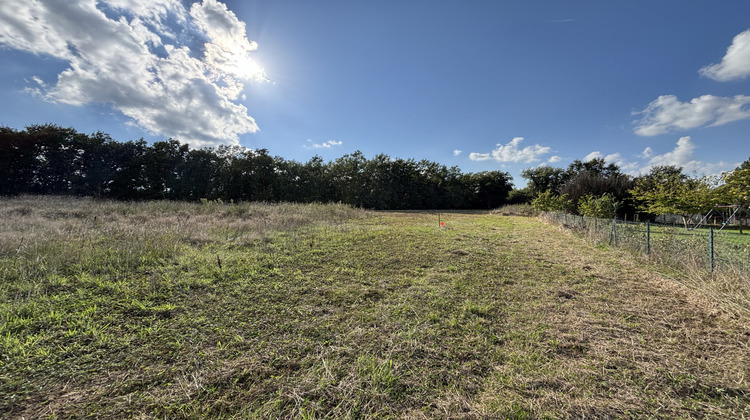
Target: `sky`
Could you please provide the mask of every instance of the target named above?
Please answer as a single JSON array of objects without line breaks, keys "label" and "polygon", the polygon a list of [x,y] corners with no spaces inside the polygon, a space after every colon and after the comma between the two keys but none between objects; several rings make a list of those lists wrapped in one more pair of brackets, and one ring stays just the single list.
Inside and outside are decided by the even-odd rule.
[{"label": "sky", "polygon": [[22,130],[27,125],[52,123],[87,133],[102,131],[119,141],[176,139],[195,148],[231,145],[268,150],[269,154],[304,163],[317,154],[327,161],[361,150],[368,159],[380,154],[406,159],[425,159],[470,172],[497,170],[509,172],[518,188],[525,185],[521,170],[546,165],[565,168],[575,159],[603,158],[635,177],[657,165],[677,165],[693,175],[716,174],[733,169],[750,156],[750,1],[636,0],[627,1],[443,0],[318,1],[300,0],[99,0],[3,0],[0,4],[0,125]]}]

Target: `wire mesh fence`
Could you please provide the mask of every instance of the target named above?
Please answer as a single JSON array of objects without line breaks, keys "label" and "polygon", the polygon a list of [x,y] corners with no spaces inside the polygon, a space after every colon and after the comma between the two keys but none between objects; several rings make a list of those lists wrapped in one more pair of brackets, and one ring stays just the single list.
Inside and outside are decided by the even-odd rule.
[{"label": "wire mesh fence", "polygon": [[606,243],[613,246],[624,247],[634,252],[647,255],[652,260],[677,269],[703,270],[711,272],[717,271],[729,271],[742,274],[746,279],[750,274],[750,234],[710,228],[690,229],[666,225],[637,222],[630,222],[614,219],[600,219],[555,212],[542,213],[543,218],[551,222],[580,232],[596,243]]}]

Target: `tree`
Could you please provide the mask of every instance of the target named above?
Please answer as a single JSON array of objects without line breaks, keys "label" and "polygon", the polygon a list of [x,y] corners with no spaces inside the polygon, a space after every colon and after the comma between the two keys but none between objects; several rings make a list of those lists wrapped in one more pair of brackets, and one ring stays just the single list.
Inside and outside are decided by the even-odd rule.
[{"label": "tree", "polygon": [[312,202],[327,202],[333,200],[333,195],[331,183],[329,177],[329,166],[323,162],[322,158],[316,155],[305,163],[300,174],[300,196],[303,201]]},{"label": "tree", "polygon": [[[600,158],[595,158],[587,161],[575,160],[565,170],[546,166],[522,170],[522,176],[528,180],[527,188],[534,198],[546,191],[550,191],[554,195],[566,195],[570,202],[569,211],[577,213],[579,200],[583,197],[589,195],[598,197],[606,193],[612,196],[617,201],[627,203],[628,191],[633,185],[632,179],[627,175],[622,173],[617,165],[613,163],[607,164],[605,160]],[[622,210],[631,213],[634,209],[623,206]]]},{"label": "tree", "polygon": [[563,169],[544,165],[539,167],[524,169],[521,174],[523,178],[527,179],[527,188],[532,196],[536,196],[546,191],[551,191],[556,194],[560,194],[563,185],[566,179],[566,173]]},{"label": "tree", "polygon": [[203,198],[212,200],[220,198],[218,188],[219,174],[223,164],[220,157],[216,155],[213,149],[194,149],[188,151],[183,157],[182,161],[178,163],[176,168],[177,180],[180,180],[174,186],[172,192],[174,196],[184,200],[197,201]]},{"label": "tree", "polygon": [[148,182],[145,175],[146,155],[148,152],[148,146],[145,140],[141,139],[135,142],[130,141],[125,143],[115,143],[112,148],[112,161],[114,168],[114,174],[110,186],[109,195],[114,198],[128,200],[135,200],[147,198],[145,192],[148,188]]},{"label": "tree", "polygon": [[345,155],[337,159],[330,164],[330,173],[333,192],[333,201],[338,201],[355,206],[363,206],[364,202],[364,198],[367,193],[366,179],[364,173],[367,161],[364,155],[361,151],[355,151],[354,153]]},{"label": "tree", "polygon": [[618,204],[610,193],[605,193],[598,197],[591,195],[586,195],[579,200],[578,207],[579,213],[587,217],[592,217],[610,219],[615,217]]},{"label": "tree", "polygon": [[26,127],[26,140],[35,145],[35,152],[36,166],[31,192],[45,194],[70,194],[72,187],[71,177],[75,170],[79,150],[72,148],[73,139],[79,135],[73,128],[63,128],[50,124],[34,125]]},{"label": "tree", "polygon": [[142,195],[148,199],[178,198],[177,191],[184,188],[178,168],[185,162],[189,149],[187,144],[181,145],[177,140],[169,139],[170,140],[156,142],[147,148],[143,161],[143,171],[146,183],[146,187]]},{"label": "tree", "polygon": [[[719,188],[719,193],[725,204],[735,204],[743,207],[740,213],[745,215],[750,207],[750,164],[746,165],[744,164],[734,170],[724,174],[723,177],[724,185]],[[742,218],[739,218],[740,222],[740,233],[742,233]],[[750,163],[750,159],[746,163]]]},{"label": "tree", "polygon": [[454,183],[453,172],[443,165],[423,159],[416,164],[417,178],[417,184],[415,188],[419,193],[419,201],[418,208],[423,209],[433,209],[450,208],[451,204],[452,188]]},{"label": "tree", "polygon": [[490,209],[498,207],[506,203],[509,192],[513,189],[512,179],[507,172],[495,171],[486,171],[473,174],[472,178],[476,186],[474,204],[472,207],[479,208],[483,207]]},{"label": "tree", "polygon": [[725,183],[723,188],[725,192],[724,196],[727,204],[737,204],[745,206],[750,205],[750,166],[746,169],[742,169],[738,168],[723,175],[723,179]]},{"label": "tree", "polygon": [[565,172],[565,182],[560,191],[568,195],[573,204],[573,208],[577,210],[580,199],[585,196],[590,195],[598,197],[606,193],[613,197],[617,201],[625,201],[628,196],[628,191],[633,185],[631,178],[621,172],[618,166],[613,163],[607,164],[604,159],[597,158],[584,162],[576,159]]},{"label": "tree", "polygon": [[707,178],[690,178],[683,174],[681,169],[677,170],[673,167],[655,167],[648,176],[638,179],[635,186],[630,192],[641,210],[658,215],[671,214],[677,214],[682,217],[684,226],[688,228],[688,221],[691,215],[705,213],[716,205],[716,196]]},{"label": "tree", "polygon": [[530,204],[533,199],[533,196],[530,189],[527,187],[520,189],[513,189],[508,195],[508,204]]},{"label": "tree", "polygon": [[71,193],[80,196],[92,195],[96,197],[103,197],[108,195],[117,169],[117,164],[114,152],[119,145],[108,134],[97,132],[90,135],[77,135],[72,138],[71,148],[76,151],[73,166],[73,174],[66,174],[70,178],[71,186]]},{"label": "tree", "polygon": [[561,195],[557,195],[550,190],[548,190],[536,196],[531,204],[534,209],[540,211],[566,211],[571,207],[571,202],[566,194]]},{"label": "tree", "polygon": [[34,183],[35,175],[39,162],[36,158],[38,154],[38,148],[36,142],[29,138],[25,131],[20,131],[7,127],[0,127],[0,194],[5,195],[14,195],[31,192]]},{"label": "tree", "polygon": [[[508,202],[508,194],[513,188],[512,178],[507,172],[493,171],[463,174],[456,166],[450,168],[425,160],[392,158],[381,154],[368,161],[360,151],[325,164],[317,155],[305,164],[270,156],[266,149],[254,150],[239,146],[220,146],[216,148],[191,149],[174,138],[149,144],[143,139],[121,143],[100,132],[89,135],[78,133],[73,129],[49,125],[29,126],[22,131],[0,126],[0,195],[13,195],[25,193],[87,195],[127,200],[168,199],[197,201],[203,198],[242,201],[340,201],[351,205],[387,209],[466,208],[493,208]],[[556,168],[552,173],[561,174]]]}]

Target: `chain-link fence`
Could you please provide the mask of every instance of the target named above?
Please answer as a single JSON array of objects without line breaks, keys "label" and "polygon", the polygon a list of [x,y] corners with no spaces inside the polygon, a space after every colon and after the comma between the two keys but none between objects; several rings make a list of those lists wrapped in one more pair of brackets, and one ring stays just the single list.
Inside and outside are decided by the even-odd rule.
[{"label": "chain-link fence", "polygon": [[623,221],[619,220],[591,218],[563,213],[547,212],[541,216],[550,222],[581,232],[596,243],[607,243],[613,246],[624,247],[638,253],[646,254],[653,260],[678,269],[686,268],[710,271],[729,270],[750,277],[750,234],[710,228],[688,229],[667,225]]}]

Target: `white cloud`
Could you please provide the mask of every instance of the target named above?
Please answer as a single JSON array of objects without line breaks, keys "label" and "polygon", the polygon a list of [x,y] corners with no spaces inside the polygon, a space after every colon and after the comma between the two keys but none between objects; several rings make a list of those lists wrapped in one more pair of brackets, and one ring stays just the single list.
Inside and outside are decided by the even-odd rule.
[{"label": "white cloud", "polygon": [[[214,76],[220,78],[230,76],[236,76],[245,80],[268,81],[264,72],[250,56],[253,51],[257,50],[258,46],[256,42],[248,40],[245,35],[246,29],[245,24],[237,19],[235,15],[225,5],[214,0],[204,0],[203,3],[194,3],[190,10],[190,15],[194,18],[194,22],[204,31],[211,42],[205,43],[205,63],[213,70]],[[232,83],[232,81],[223,80],[227,83]]]},{"label": "white cloud", "polygon": [[462,154],[462,150],[455,149],[453,152],[453,156],[460,156]]},{"label": "white cloud", "polygon": [[524,141],[524,137],[515,137],[512,141],[505,145],[497,144],[495,149],[488,153],[471,153],[469,157],[475,161],[494,160],[501,163],[508,162],[512,162],[516,163],[520,162],[529,163],[539,161],[541,156],[547,154],[551,151],[551,147],[536,145],[519,148],[520,143]]},{"label": "white cloud", "polygon": [[622,157],[620,153],[613,153],[615,154],[610,154],[605,156],[604,158],[605,162],[612,163],[616,163],[621,162],[623,161]]},{"label": "white cloud", "polygon": [[693,99],[689,102],[680,102],[675,95],[663,95],[654,100],[642,111],[636,114],[644,114],[643,118],[636,122],[635,133],[642,136],[651,136],[708,125],[709,126],[717,126],[744,119],[750,118],[750,110],[745,106],[750,104],[750,96],[740,95],[733,97],[719,97],[711,95],[704,95]]},{"label": "white cloud", "polygon": [[557,155],[550,157],[547,162],[548,163],[556,163],[561,161],[563,159],[559,156],[555,156]]},{"label": "white cloud", "polygon": [[590,153],[584,157],[583,161],[586,162],[593,160],[593,159],[602,158],[603,155],[599,151],[595,151]]},{"label": "white cloud", "polygon": [[596,158],[600,159],[604,159],[607,164],[611,163],[615,164],[619,169],[625,173],[632,174],[636,175],[640,165],[636,162],[628,162],[620,153],[616,153],[604,155],[599,151],[594,151],[585,156],[583,160],[585,163]]},{"label": "white cloud", "polygon": [[[59,74],[55,83],[35,80],[35,86],[26,89],[29,93],[42,95],[47,101],[78,105],[97,103],[108,104],[132,119],[133,123],[149,131],[181,140],[195,146],[238,144],[240,134],[258,131],[258,127],[244,106],[236,102],[247,80],[266,80],[263,71],[249,56],[258,46],[246,38],[244,24],[221,3],[211,0],[195,3],[188,12],[179,0],[115,0],[41,1],[7,0],[0,4],[0,44],[11,48],[54,57],[66,61],[69,67]],[[197,49],[177,39],[202,39],[207,41]],[[181,27],[169,27],[177,21]]]},{"label": "white cloud", "polygon": [[590,153],[584,157],[583,161],[586,162],[590,161],[594,159],[604,159],[608,163],[614,163],[619,164],[624,162],[624,161],[620,153],[616,153],[607,155],[603,155],[600,151],[595,151]]},{"label": "white cloud", "polygon": [[690,136],[680,137],[677,143],[677,146],[671,151],[661,155],[654,155],[650,157],[649,162],[650,166],[669,165],[682,167],[687,171],[693,171],[698,169],[702,164],[691,156],[696,148]]},{"label": "white cloud", "polygon": [[645,173],[655,166],[663,166],[670,165],[678,167],[682,167],[685,172],[690,173],[694,172],[700,174],[717,174],[723,171],[730,170],[738,166],[741,163],[737,162],[730,163],[722,161],[710,163],[703,162],[694,158],[693,153],[697,148],[690,136],[684,136],[679,139],[674,149],[666,153],[659,155],[654,154],[653,150],[648,146],[641,156],[649,158],[648,165],[642,168],[640,172]]},{"label": "white cloud", "polygon": [[469,156],[470,160],[477,161],[481,161],[490,160],[491,158],[490,154],[488,153],[481,153],[471,152]]},{"label": "white cloud", "polygon": [[175,14],[178,18],[183,16],[184,8],[180,0],[105,0],[110,7],[131,13],[136,16],[142,18],[155,22],[159,21],[161,17],[171,13]]},{"label": "white cloud", "polygon": [[750,30],[747,30],[734,37],[732,44],[728,47],[725,55],[720,63],[712,64],[701,68],[698,72],[702,75],[718,81],[729,81],[742,79],[750,75]]},{"label": "white cloud", "polygon": [[320,149],[322,148],[329,149],[335,146],[340,146],[344,143],[341,141],[329,140],[325,142],[321,143],[313,143],[313,141],[309,139],[308,138],[307,142],[312,144],[308,146],[306,144],[305,148],[312,149]]}]

